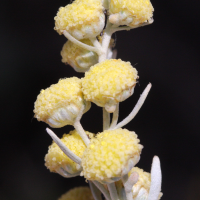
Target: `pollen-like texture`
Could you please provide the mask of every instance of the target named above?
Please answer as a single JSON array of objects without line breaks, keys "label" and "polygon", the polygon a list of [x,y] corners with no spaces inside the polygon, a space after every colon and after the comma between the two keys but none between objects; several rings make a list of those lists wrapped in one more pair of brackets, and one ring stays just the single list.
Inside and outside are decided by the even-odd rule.
[{"label": "pollen-like texture", "polygon": [[58,200],[94,200],[93,196],[89,187],[78,187],[74,188],[70,190],[61,196]]},{"label": "pollen-like texture", "polygon": [[[147,172],[143,171],[144,170],[137,167],[134,167],[129,173],[128,175],[130,176],[131,173],[136,172],[138,173],[139,177],[139,178],[136,184],[135,183],[132,189],[133,196],[133,200],[137,200],[138,195],[141,195],[142,194],[143,199],[147,199],[148,197],[149,192],[151,183],[151,174]],[[162,193],[160,193],[159,196],[158,200],[162,197]]]},{"label": "pollen-like texture", "polygon": [[71,104],[75,105],[77,108],[81,109],[81,108],[85,102],[84,103],[83,95],[81,89],[81,80],[76,77],[71,77],[73,78],[69,78],[58,80],[60,81],[56,84],[51,85],[50,87],[44,90],[41,90],[40,94],[39,94],[35,103],[35,108],[34,110],[35,116],[38,120],[39,121],[43,121],[47,123],[48,123],[48,118],[50,118],[53,114],[55,112],[60,108],[65,108]]},{"label": "pollen-like texture", "polygon": [[81,29],[82,31],[83,26],[98,26],[102,23],[100,18],[104,17],[103,10],[104,9],[102,5],[101,0],[75,0],[73,3],[68,5],[64,7],[60,7],[56,17],[54,18],[55,20],[55,27],[54,29],[60,34],[62,34],[63,30],[71,31],[75,29],[80,31]]},{"label": "pollen-like texture", "polygon": [[124,170],[127,168],[130,163],[129,160],[135,160],[135,163],[137,163],[139,159],[141,151],[143,147],[139,143],[139,139],[137,139],[137,135],[133,132],[129,131],[126,129],[118,129],[114,130],[107,130],[103,132],[96,135],[93,139],[92,137],[91,142],[84,152],[82,159],[82,164],[83,170],[81,173],[86,179],[91,180],[95,180],[99,181],[103,183],[108,182],[112,182],[119,179],[122,175]]},{"label": "pollen-like texture", "polygon": [[136,188],[138,189],[133,191],[135,192],[133,198],[136,197],[141,187],[142,188],[143,188],[149,192],[151,181],[151,177],[150,173],[148,173],[137,167],[134,167],[129,173],[129,177],[131,173],[136,172],[138,173],[139,177],[138,181],[137,182],[133,187],[133,189],[137,189]]},{"label": "pollen-like texture", "polygon": [[[59,168],[68,169],[72,172],[75,173],[78,171],[77,166],[78,165],[63,153],[63,152],[58,146],[54,141],[49,147],[48,152],[45,157],[45,166],[52,172],[56,172]],[[86,147],[86,146],[79,134],[78,134],[76,130],[74,130],[69,133],[70,134],[64,134],[61,140],[72,152],[81,158]],[[89,132],[86,131],[86,135],[87,134],[89,138],[93,138],[93,134]]]},{"label": "pollen-like texture", "polygon": [[123,13],[125,13],[129,18],[130,16],[133,20],[129,25],[129,26],[133,26],[142,23],[147,22],[153,15],[154,8],[149,0],[111,0],[110,5],[110,14]]},{"label": "pollen-like texture", "polygon": [[[62,60],[63,63],[67,63],[73,67],[76,71],[80,72],[84,72],[88,70],[89,68],[90,67],[98,62],[98,55],[94,52],[86,50],[80,47],[72,42],[68,40],[64,45],[61,52]],[[81,42],[88,45],[93,46],[92,42],[88,39],[82,39]]]},{"label": "pollen-like texture", "polygon": [[[131,66],[130,62],[125,62],[119,59],[109,59],[111,60],[106,60],[91,67],[89,71],[85,73],[85,77],[82,79],[82,83],[84,96],[86,99],[95,103],[100,106],[104,107],[107,102],[111,99],[114,99],[117,103],[124,100],[126,99],[123,97],[117,98],[125,91],[129,90],[129,89],[134,87],[136,83],[136,79],[138,78],[137,71],[136,69]],[[131,95],[127,96],[125,97],[127,98]]]}]

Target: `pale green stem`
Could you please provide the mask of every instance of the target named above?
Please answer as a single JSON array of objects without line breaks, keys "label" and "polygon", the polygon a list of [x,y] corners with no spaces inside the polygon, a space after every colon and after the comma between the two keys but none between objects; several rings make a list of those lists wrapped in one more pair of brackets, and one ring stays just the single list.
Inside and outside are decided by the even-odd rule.
[{"label": "pale green stem", "polygon": [[115,185],[115,183],[111,183],[107,184],[109,192],[110,192],[111,198],[113,200],[119,200],[119,199]]},{"label": "pale green stem", "polygon": [[119,102],[116,106],[116,108],[113,114],[112,121],[111,126],[110,124],[110,129],[114,128],[116,125],[118,120],[119,112]]},{"label": "pale green stem", "polygon": [[75,38],[65,30],[64,29],[63,33],[66,38],[75,44],[87,50],[95,52],[98,54],[101,54],[101,52],[98,48],[85,44],[81,42]]},{"label": "pale green stem", "polygon": [[94,198],[94,200],[102,200],[101,195],[101,191],[96,187],[92,181],[88,181],[90,186],[91,191]]},{"label": "pale green stem", "polygon": [[95,185],[102,193],[105,197],[106,199],[107,200],[111,200],[110,195],[103,185],[97,181],[92,181]]},{"label": "pale green stem", "polygon": [[57,137],[53,131],[48,128],[46,128],[47,133],[49,134],[54,141],[67,156],[72,160],[78,164],[81,165],[81,158],[76,155],[70,150],[69,150],[63,142]]},{"label": "pale green stem", "polygon": [[132,111],[124,120],[117,124],[114,128],[110,129],[111,130],[117,129],[122,127],[130,122],[136,115],[140,109],[144,102],[151,88],[151,83],[149,83],[141,95],[137,103]]},{"label": "pale green stem", "polygon": [[110,113],[107,112],[105,108],[103,108],[103,130],[105,130],[109,129],[110,125]]},{"label": "pale green stem", "polygon": [[74,125],[74,127],[83,140],[87,147],[89,145],[90,141],[83,128],[81,124],[80,125],[80,121],[76,121],[73,125]]}]

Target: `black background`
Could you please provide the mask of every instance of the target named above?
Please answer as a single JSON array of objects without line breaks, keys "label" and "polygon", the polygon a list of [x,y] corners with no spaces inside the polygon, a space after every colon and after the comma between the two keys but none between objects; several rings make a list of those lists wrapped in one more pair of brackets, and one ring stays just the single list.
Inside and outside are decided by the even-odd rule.
[{"label": "black background", "polygon": [[[129,61],[137,68],[140,78],[133,96],[120,104],[120,120],[127,116],[135,104],[146,85],[151,82],[153,86],[147,100],[139,113],[132,122],[125,127],[137,133],[144,147],[138,167],[150,172],[152,157],[157,154],[160,158],[163,175],[162,190],[164,194],[162,200],[200,200],[200,120],[200,97],[199,90],[200,86],[199,39],[200,33],[199,28],[200,24],[199,1],[191,0],[151,0],[155,9],[154,16],[154,23],[148,26],[129,31],[118,32],[116,36],[117,40],[118,57],[125,61]],[[78,186],[86,184],[83,178],[66,179],[56,174],[49,172],[44,165],[44,157],[51,142],[50,138],[45,131],[47,125],[33,118],[33,109],[35,100],[41,89],[44,89],[55,83],[61,78],[75,76],[81,77],[84,75],[75,72],[72,68],[61,63],[60,51],[66,40],[64,36],[60,36],[53,30],[54,24],[54,18],[60,6],[64,6],[69,2],[64,0],[56,1],[20,0],[18,1],[1,1],[0,10],[1,25],[0,30],[0,60],[1,102],[0,161],[0,200],[7,200],[55,200],[69,189]],[[96,133],[102,129],[102,110],[93,104],[91,110],[84,115],[81,121],[84,129]],[[59,137],[73,129],[72,125],[59,129],[53,129]]]}]

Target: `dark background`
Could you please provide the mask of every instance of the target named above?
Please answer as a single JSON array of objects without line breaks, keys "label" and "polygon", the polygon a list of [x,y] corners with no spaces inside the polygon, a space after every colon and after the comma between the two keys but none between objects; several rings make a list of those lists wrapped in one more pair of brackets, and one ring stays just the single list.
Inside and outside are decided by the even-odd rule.
[{"label": "dark background", "polygon": [[[199,1],[181,0],[151,0],[155,9],[154,16],[154,23],[149,26],[129,31],[117,32],[117,41],[118,57],[125,61],[129,61],[137,68],[140,78],[133,96],[120,104],[120,120],[127,116],[135,104],[146,85],[151,82],[153,86],[147,100],[139,113],[133,121],[125,127],[137,133],[144,147],[138,166],[149,172],[154,154],[160,156],[163,176],[162,190],[164,194],[162,200],[196,200],[200,199],[200,114],[200,96],[199,92],[200,82],[199,45],[200,27]],[[0,10],[1,23],[0,30],[0,58],[1,104],[0,163],[0,200],[55,200],[69,189],[78,186],[86,184],[83,178],[66,179],[56,174],[49,172],[44,165],[44,158],[52,139],[44,132],[47,125],[33,118],[33,109],[35,100],[41,89],[44,89],[55,83],[61,78],[75,76],[81,77],[83,74],[76,73],[72,68],[61,63],[60,51],[66,40],[64,36],[60,36],[53,30],[54,24],[54,18],[60,6],[64,6],[69,2],[64,0],[56,1],[21,0],[17,1],[1,1]],[[93,104],[91,110],[84,115],[81,121],[84,129],[96,133],[102,129],[102,110]],[[73,129],[72,125],[59,129],[53,129],[59,137]]]}]

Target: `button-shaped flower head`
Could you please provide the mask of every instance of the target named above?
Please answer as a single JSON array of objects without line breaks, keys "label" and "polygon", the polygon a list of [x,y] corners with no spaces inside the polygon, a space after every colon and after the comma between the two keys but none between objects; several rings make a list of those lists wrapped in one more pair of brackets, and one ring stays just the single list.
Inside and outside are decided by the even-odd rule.
[{"label": "button-shaped flower head", "polygon": [[110,11],[109,21],[114,24],[119,25],[126,25],[130,27],[133,27],[141,24],[141,25],[146,22],[152,23],[153,22],[152,18],[154,9],[150,1],[151,0],[111,0],[110,2],[110,6],[109,13]]},{"label": "button-shaped flower head", "polygon": [[73,3],[68,5],[64,7],[60,7],[56,17],[54,18],[55,20],[55,27],[54,29],[60,34],[62,34],[64,30],[68,31],[72,36],[79,40],[81,39],[88,38],[93,38],[100,34],[104,27],[105,21],[105,17],[103,11],[104,9],[102,5],[102,1],[100,0],[75,0]]},{"label": "button-shaped flower head", "polygon": [[76,77],[72,77],[72,78],[61,79],[57,84],[53,84],[48,88],[44,90],[41,90],[40,94],[39,94],[35,103],[35,108],[34,110],[35,116],[38,120],[39,121],[43,121],[50,125],[52,127],[57,128],[62,127],[66,125],[73,125],[74,121],[76,120],[77,116],[81,115],[82,112],[86,112],[90,109],[91,103],[86,101],[83,97],[83,95],[81,87],[81,80]]},{"label": "button-shaped flower head", "polygon": [[58,200],[94,200],[93,195],[92,197],[92,193],[89,187],[78,187],[74,188],[70,190],[61,196]]},{"label": "button-shaped flower head", "polygon": [[82,158],[82,164],[83,170],[81,173],[86,179],[91,180],[96,180],[102,183],[110,183],[118,180],[127,173],[138,163],[143,146],[139,144],[139,139],[137,139],[137,135],[133,132],[129,131],[125,129],[118,129],[114,130],[107,130],[101,133],[97,134],[97,136],[91,139],[91,141],[84,152]]},{"label": "button-shaped flower head", "polygon": [[[142,169],[135,167],[129,172],[129,177],[131,173],[136,172],[138,173],[139,177],[137,182],[132,188],[133,200],[147,200],[148,198],[151,182],[151,174],[147,172],[144,172]],[[157,200],[158,200],[162,197],[162,193],[160,192],[159,196]]]},{"label": "button-shaped flower head", "polygon": [[[67,64],[67,63],[73,67],[75,71],[80,72],[85,72],[89,70],[89,68],[97,63],[98,63],[98,57],[97,53],[87,50],[84,49],[75,44],[68,40],[64,45],[61,52],[62,60],[62,62]],[[91,46],[93,46],[92,42],[88,39],[82,39],[81,42]]]},{"label": "button-shaped flower head", "polygon": [[[79,175],[81,170],[81,166],[73,161],[66,155],[63,152],[54,141],[49,147],[48,152],[45,157],[45,166],[52,172],[58,173],[63,176],[66,177],[71,177]],[[86,146],[79,134],[78,134],[76,130],[72,130],[69,134],[64,134],[61,140],[68,148],[70,150],[79,157],[81,158],[86,147]],[[94,135],[91,133],[86,131],[88,138],[93,138]]]},{"label": "button-shaped flower head", "polygon": [[123,101],[132,95],[138,77],[136,69],[131,66],[130,62],[125,62],[119,59],[118,60],[114,59],[109,59],[111,60],[106,60],[91,67],[89,71],[85,73],[85,77],[82,79],[82,83],[84,96],[86,100],[91,101],[99,106],[104,107],[109,112],[114,112],[116,107],[117,103]]}]

